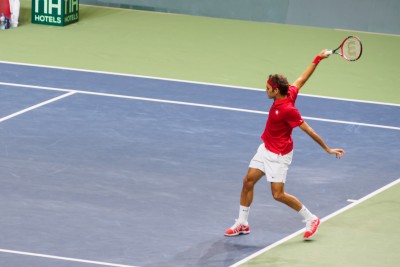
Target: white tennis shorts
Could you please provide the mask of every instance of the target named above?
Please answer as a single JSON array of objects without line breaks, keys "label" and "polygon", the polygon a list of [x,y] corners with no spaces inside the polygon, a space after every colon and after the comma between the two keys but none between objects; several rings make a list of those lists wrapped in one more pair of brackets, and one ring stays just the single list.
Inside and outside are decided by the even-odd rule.
[{"label": "white tennis shorts", "polygon": [[259,147],[256,153],[250,162],[249,167],[254,168],[261,170],[266,175],[267,181],[272,182],[278,182],[285,183],[288,169],[292,161],[293,155],[293,151],[289,152],[290,153],[284,155],[276,154],[266,149],[263,142]]}]

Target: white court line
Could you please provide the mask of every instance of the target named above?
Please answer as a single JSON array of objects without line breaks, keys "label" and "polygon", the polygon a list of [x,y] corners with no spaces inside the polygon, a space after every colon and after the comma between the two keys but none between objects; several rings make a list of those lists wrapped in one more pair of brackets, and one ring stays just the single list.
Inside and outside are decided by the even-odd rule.
[{"label": "white court line", "polygon": [[21,255],[37,257],[53,259],[67,261],[77,262],[91,264],[106,266],[115,267],[136,267],[138,266],[126,265],[119,264],[104,262],[96,261],[79,259],[75,258],[63,257],[51,255],[34,253],[19,251],[3,249],[0,249],[0,253],[4,253],[17,254]]},{"label": "white court line", "polygon": [[380,105],[393,106],[400,107],[400,104],[391,103],[387,103],[374,101],[361,100],[353,99],[340,98],[336,97],[322,96],[307,94],[303,93],[299,93],[299,95],[305,96],[308,97],[319,98],[332,100],[336,100],[343,101],[360,103],[373,104]]},{"label": "white court line", "polygon": [[22,114],[40,107],[45,105],[59,100],[63,98],[67,97],[76,93],[76,92],[73,91],[62,95],[48,100],[35,105],[25,109],[19,111],[4,117],[0,118],[0,122],[2,122],[17,116]]},{"label": "white court line", "polygon": [[[363,202],[392,187],[400,183],[400,178],[396,178],[398,179],[382,187],[360,199],[348,205],[341,209],[340,209],[321,219],[321,222],[324,222],[350,209]],[[260,250],[236,263],[228,267],[237,267],[266,252],[303,233],[305,229],[304,228],[270,245],[261,250]]]},{"label": "white court line", "polygon": [[[93,95],[110,97],[136,100],[154,102],[182,105],[201,107],[216,109],[242,112],[268,115],[268,112],[264,111],[253,110],[247,109],[235,108],[223,106],[211,105],[188,102],[168,100],[152,98],[139,97],[106,93],[93,92],[89,91],[84,91],[51,87],[37,86],[22,84],[0,82],[0,85],[4,85],[16,87],[30,88],[35,89],[57,91],[71,92],[89,95]],[[330,122],[333,123],[354,125],[368,127],[381,128],[385,129],[398,130],[400,131],[400,127],[390,126],[376,124],[372,124],[362,123],[349,121],[326,119],[322,118],[308,117],[303,116],[303,118],[316,121]]]},{"label": "white court line", "polygon": [[385,33],[373,32],[365,31],[355,30],[345,29],[335,28],[337,29],[333,29],[337,31],[352,32],[368,34],[384,36],[399,37],[400,37],[400,34],[395,34]]},{"label": "white court line", "polygon": [[[0,61],[0,63],[14,65],[27,66],[31,67],[46,68],[73,71],[91,73],[111,75],[127,77],[132,77],[157,80],[178,82],[181,83],[187,83],[194,84],[207,85],[219,87],[225,87],[235,89],[251,90],[256,91],[261,91],[266,89],[255,88],[242,86],[227,85],[212,83],[193,81],[177,79],[157,77],[152,76],[138,75],[132,74],[120,73],[101,71],[73,68],[35,64],[23,63],[18,62]],[[318,98],[345,101],[367,103],[381,105],[400,106],[400,104],[391,103],[374,101],[361,100],[344,98],[315,95],[300,93],[299,95]]]},{"label": "white court line", "polygon": [[374,124],[363,123],[347,121],[339,120],[324,119],[311,117],[303,116],[304,119],[307,119],[317,121],[330,122],[342,124],[347,124],[360,126],[371,127],[389,129],[396,130],[400,130],[400,127],[390,126]]}]

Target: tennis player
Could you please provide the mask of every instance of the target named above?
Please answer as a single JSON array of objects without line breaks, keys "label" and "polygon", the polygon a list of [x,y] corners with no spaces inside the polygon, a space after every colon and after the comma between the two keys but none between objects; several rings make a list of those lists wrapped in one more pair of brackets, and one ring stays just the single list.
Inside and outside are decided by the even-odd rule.
[{"label": "tennis player", "polygon": [[250,162],[247,174],[244,178],[240,201],[239,216],[234,225],[225,231],[225,236],[236,236],[240,234],[250,234],[250,228],[248,221],[249,212],[253,197],[255,184],[265,175],[271,185],[271,189],[274,199],[287,205],[301,215],[304,219],[306,223],[306,230],[304,234],[304,239],[310,239],[316,232],[320,223],[320,219],[312,213],[295,197],[285,192],[284,188],[288,169],[292,161],[293,153],[292,129],[298,126],[317,143],[329,154],[335,154],[337,158],[341,158],[345,153],[344,149],[330,148],[318,134],[304,121],[299,111],[295,106],[295,102],[299,91],[314,72],[320,61],[328,57],[323,49],[315,58],[314,61],[310,64],[299,78],[291,85],[288,84],[287,78],[280,74],[269,75],[266,85],[266,92],[269,98],[274,100],[270,109],[265,129],[261,137],[263,142]]}]

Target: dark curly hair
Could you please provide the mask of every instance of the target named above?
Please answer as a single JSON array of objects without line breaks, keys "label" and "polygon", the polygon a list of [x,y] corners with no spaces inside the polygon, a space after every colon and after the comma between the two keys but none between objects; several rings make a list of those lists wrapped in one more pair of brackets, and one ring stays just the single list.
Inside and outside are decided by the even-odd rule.
[{"label": "dark curly hair", "polygon": [[288,91],[289,85],[287,78],[285,76],[278,74],[271,74],[268,79],[271,80],[272,83],[277,85],[277,87],[279,90],[281,95],[287,95]]}]

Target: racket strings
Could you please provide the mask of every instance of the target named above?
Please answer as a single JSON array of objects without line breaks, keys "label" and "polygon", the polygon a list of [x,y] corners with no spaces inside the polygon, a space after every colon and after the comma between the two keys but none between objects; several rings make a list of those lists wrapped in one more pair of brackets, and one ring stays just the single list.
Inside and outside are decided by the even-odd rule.
[{"label": "racket strings", "polygon": [[342,45],[342,54],[346,59],[351,60],[355,60],[359,58],[361,54],[362,50],[362,48],[361,44],[358,39],[354,38],[348,38]]}]

